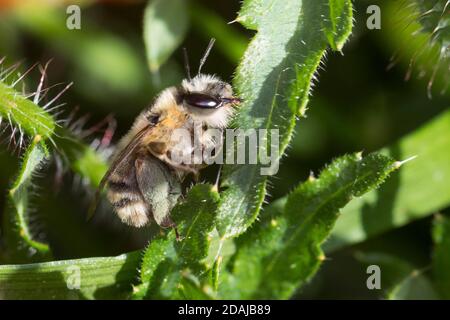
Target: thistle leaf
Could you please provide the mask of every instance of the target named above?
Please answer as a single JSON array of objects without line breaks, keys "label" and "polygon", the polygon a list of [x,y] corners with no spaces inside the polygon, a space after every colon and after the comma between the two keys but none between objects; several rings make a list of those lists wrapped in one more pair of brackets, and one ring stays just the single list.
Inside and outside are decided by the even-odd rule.
[{"label": "thistle leaf", "polygon": [[448,183],[450,179],[450,136],[447,131],[450,126],[450,111],[445,111],[433,120],[398,141],[391,146],[382,150],[381,153],[400,159],[406,159],[414,156],[418,157],[410,162],[392,176],[379,190],[375,190],[353,201],[343,209],[343,214],[337,223],[331,237],[325,245],[327,252],[360,242],[397,227],[403,226],[415,220],[429,215],[447,207],[450,203],[450,189]]},{"label": "thistle leaf", "polygon": [[129,298],[132,291],[132,285],[137,277],[137,267],[140,260],[140,252],[133,252],[115,257],[103,257],[57,261],[33,264],[13,265],[0,265],[0,299],[120,299]]},{"label": "thistle leaf", "polygon": [[[245,0],[237,20],[247,28],[257,30],[257,34],[252,40],[237,71],[234,82],[234,86],[244,101],[236,118],[236,124],[241,130],[256,129],[278,129],[279,137],[268,137],[268,143],[261,143],[258,147],[260,160],[262,154],[270,154],[270,151],[278,151],[272,160],[271,167],[265,174],[275,174],[279,160],[289,142],[294,129],[296,116],[304,115],[315,73],[329,45],[339,50],[351,32],[352,22],[352,10],[351,1],[341,0],[296,1],[292,0],[281,1]],[[261,174],[262,165],[244,164],[246,165],[225,165],[222,186],[227,190],[223,191],[218,213],[218,230],[223,237],[234,237],[244,232],[255,220],[265,197],[267,176]],[[279,147],[271,144],[279,140]],[[283,23],[279,23],[279,17],[283,17]]]},{"label": "thistle leaf", "polygon": [[253,229],[236,239],[237,253],[227,267],[228,273],[223,276],[223,287],[220,291],[225,298],[265,299],[287,299],[316,272],[325,257],[321,249],[321,245],[329,235],[341,209],[355,197],[359,197],[366,192],[379,186],[389,174],[397,167],[391,158],[375,154],[371,154],[362,159],[357,153],[339,158],[324,169],[318,178],[311,178],[297,187],[288,197],[284,209],[272,214],[265,213],[260,222],[254,224]]},{"label": "thistle leaf", "polygon": [[178,227],[182,240],[177,242],[173,229],[167,236],[161,236],[151,241],[148,247],[145,251],[141,268],[141,278],[142,285],[138,286],[134,298],[180,298],[179,289],[188,273],[206,283],[208,279],[205,262],[211,240],[209,234],[213,231],[215,210],[219,198],[217,192],[213,191],[210,185],[199,184],[193,187],[187,195],[186,201],[176,206],[172,212],[172,216]]},{"label": "thistle leaf", "polygon": [[46,146],[41,142],[42,138],[38,135],[34,139],[25,152],[19,173],[8,193],[8,203],[4,217],[3,230],[4,234],[8,260],[17,262],[36,261],[47,260],[51,259],[51,254],[48,245],[34,238],[29,224],[30,190],[32,186],[32,179],[34,174],[39,171],[45,161],[47,154]]},{"label": "thistle leaf", "polygon": [[[48,245],[34,238],[33,227],[30,223],[30,205],[29,201],[32,185],[33,174],[37,173],[44,162],[50,155],[50,150],[59,153],[69,163],[65,163],[94,186],[98,185],[102,175],[106,170],[106,164],[103,158],[96,153],[93,149],[76,138],[66,129],[59,126],[50,112],[38,104],[40,96],[44,90],[39,84],[37,91],[29,95],[15,91],[14,84],[19,83],[21,78],[10,85],[5,82],[11,79],[5,78],[0,83],[0,120],[5,121],[11,129],[10,141],[15,143],[15,147],[26,148],[19,173],[8,195],[8,202],[3,219],[4,220],[3,229],[7,246],[9,251],[7,255],[10,261],[17,262],[44,261],[50,259],[51,255]],[[67,85],[65,89],[47,103],[47,107],[54,103],[57,98],[71,85]],[[52,149],[46,149],[48,144]],[[33,100],[28,99],[34,96]]]},{"label": "thistle leaf", "polygon": [[56,125],[52,116],[37,105],[19,93],[12,87],[3,82],[0,82],[0,116],[5,122],[8,121],[10,125],[30,137],[38,135],[44,140],[50,137],[54,132]]}]

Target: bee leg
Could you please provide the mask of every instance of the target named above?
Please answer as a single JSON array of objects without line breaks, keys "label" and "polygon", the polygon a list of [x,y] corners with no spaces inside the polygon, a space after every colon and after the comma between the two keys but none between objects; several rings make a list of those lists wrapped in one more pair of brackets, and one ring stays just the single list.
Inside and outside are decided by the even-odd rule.
[{"label": "bee leg", "polygon": [[197,172],[193,173],[193,179],[195,183],[198,183],[200,179],[200,173],[199,171],[195,171]]},{"label": "bee leg", "polygon": [[156,157],[170,166],[174,168],[188,173],[192,173],[194,176],[197,175],[198,175],[198,170],[188,165],[181,164],[176,162],[172,160],[165,154],[159,154],[154,156],[156,156]]},{"label": "bee leg", "polygon": [[182,236],[181,236],[178,230],[176,223],[171,220],[170,217],[167,217],[166,221],[161,225],[160,226],[164,228],[171,228],[174,230],[176,238],[176,241],[181,241],[185,238]]},{"label": "bee leg", "polygon": [[163,228],[173,228],[176,238],[177,241],[181,241],[185,238],[181,236],[178,230],[177,224],[168,216],[166,216],[164,221],[161,222],[160,226]]},{"label": "bee leg", "polygon": [[176,224],[175,226],[174,224],[173,228],[175,232],[176,237],[176,241],[178,241],[178,242],[183,240],[185,238],[183,237],[179,234]]},{"label": "bee leg", "polygon": [[163,228],[168,228],[176,226],[170,217],[170,212],[177,202],[181,194],[181,188],[179,180],[162,161],[152,156],[140,156],[135,160],[136,174],[136,178],[142,195],[150,209],[157,224]]},{"label": "bee leg", "polygon": [[219,188],[220,179],[222,167],[222,165],[219,165],[219,167],[215,183],[214,184],[212,190],[218,192]]}]

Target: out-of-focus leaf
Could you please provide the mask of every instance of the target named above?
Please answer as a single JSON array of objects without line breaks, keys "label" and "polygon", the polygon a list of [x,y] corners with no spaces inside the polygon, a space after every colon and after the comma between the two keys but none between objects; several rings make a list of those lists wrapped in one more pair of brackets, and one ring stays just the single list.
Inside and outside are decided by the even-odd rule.
[{"label": "out-of-focus leaf", "polygon": [[214,226],[215,211],[219,196],[217,192],[213,191],[210,185],[199,184],[193,187],[188,194],[186,201],[176,206],[172,212],[172,216],[177,225],[183,240],[177,241],[173,230],[165,236],[161,236],[156,239],[152,240],[145,252],[141,268],[141,285],[137,288],[134,298],[180,298],[179,287],[187,271],[204,283],[201,278],[207,278],[205,263],[210,243],[210,234]]},{"label": "out-of-focus leaf", "polygon": [[388,254],[381,252],[362,252],[360,251],[355,254],[355,258],[366,268],[371,265],[375,265],[379,267],[381,272],[380,276],[381,280],[381,289],[385,296],[389,292],[404,279],[415,270],[415,267],[406,261],[398,257]]},{"label": "out-of-focus leaf", "polygon": [[205,289],[208,290],[208,288],[202,288],[200,281],[196,278],[191,275],[187,274],[182,276],[179,286],[179,292],[180,296],[184,299],[195,300],[210,300],[214,298],[206,292],[205,293]]},{"label": "out-of-focus leaf", "polygon": [[[147,74],[142,66],[143,60],[129,43],[114,34],[103,31],[94,26],[82,15],[81,30],[71,30],[66,27],[66,7],[52,7],[41,3],[31,2],[22,2],[11,11],[11,15],[21,28],[32,34],[68,59],[71,63],[71,77],[77,84],[76,89],[81,91],[90,97],[102,101],[111,101],[111,96],[117,97],[117,95],[127,96],[136,95],[148,88],[149,83]],[[118,109],[117,113],[123,110],[129,112],[129,108]]]},{"label": "out-of-focus leaf", "polygon": [[29,201],[33,175],[40,169],[45,159],[47,151],[42,143],[40,136],[36,136],[33,141],[26,150],[19,173],[8,193],[8,201],[4,216],[3,230],[8,254],[8,261],[20,262],[46,260],[51,259],[51,254],[48,245],[34,238],[30,229],[29,217],[30,205]]},{"label": "out-of-focus leaf", "polygon": [[108,167],[106,159],[105,159],[90,146],[77,139],[67,128],[58,127],[56,131],[57,136],[55,138],[55,142],[63,156],[66,163],[71,169],[74,172],[78,174],[90,184],[93,188],[97,187],[106,172]]},{"label": "out-of-focus leaf", "polygon": [[316,272],[325,257],[320,247],[323,242],[328,236],[339,214],[339,210],[355,197],[358,197],[382,183],[389,173],[399,166],[389,157],[373,154],[363,158],[356,154],[341,157],[325,168],[317,179],[311,178],[297,187],[288,197],[287,203],[280,215],[271,216],[265,213],[260,222],[256,223],[250,231],[244,234],[236,240],[237,252],[235,256],[227,267],[228,272],[223,277],[223,283],[220,291],[224,298],[267,299],[287,299]]},{"label": "out-of-focus leaf", "polygon": [[[250,29],[257,30],[257,35],[252,40],[237,71],[234,86],[244,101],[236,118],[236,124],[241,130],[257,129],[277,129],[280,137],[269,136],[267,142],[258,145],[260,161],[262,154],[270,154],[270,150],[278,152],[272,160],[266,174],[275,174],[279,160],[290,140],[295,124],[296,115],[304,115],[310,91],[311,81],[330,42],[333,47],[340,49],[351,32],[352,22],[352,8],[351,1],[346,0],[330,1],[326,0],[310,1],[273,1],[245,0],[237,20]],[[267,177],[260,170],[266,166],[260,165],[245,164],[224,166],[222,185],[227,190],[223,190],[218,212],[218,229],[222,237],[232,237],[243,233],[255,220],[264,199]],[[281,24],[278,17],[284,17]],[[279,149],[274,145],[279,141]]]},{"label": "out-of-focus leaf", "polygon": [[382,150],[382,152],[398,159],[404,159],[414,156],[418,156],[401,170],[393,175],[379,190],[373,191],[352,202],[342,210],[343,216],[338,220],[330,238],[325,245],[326,251],[332,251],[347,245],[358,243],[388,230],[402,226],[412,221],[426,216],[446,207],[450,204],[450,136],[448,132],[450,125],[450,111],[446,111],[435,119],[421,128],[406,136],[390,147]]},{"label": "out-of-focus leaf", "polygon": [[243,55],[248,43],[248,39],[243,35],[238,32],[219,15],[203,6],[196,3],[197,2],[192,2],[190,8],[192,25],[199,33],[209,40],[211,38],[215,38],[217,47],[223,54],[226,57],[233,63],[239,62]]},{"label": "out-of-focus leaf", "polygon": [[148,65],[152,72],[156,72],[168,59],[183,41],[188,27],[188,9],[186,0],[154,0],[149,2],[145,10],[144,17],[144,40],[146,47]]},{"label": "out-of-focus leaf", "polygon": [[432,263],[433,277],[435,285],[441,295],[445,299],[450,299],[450,218],[441,215],[437,215],[433,225],[433,238],[435,245]]},{"label": "out-of-focus leaf", "polygon": [[18,57],[18,46],[19,42],[18,31],[16,27],[11,23],[11,19],[4,13],[0,12],[0,50],[1,54],[8,57],[13,59]]},{"label": "out-of-focus leaf", "polygon": [[114,257],[90,258],[83,259],[56,261],[43,263],[16,265],[0,265],[0,299],[121,299],[128,298],[131,294],[133,282],[137,279],[140,256],[140,252],[134,252]]},{"label": "out-of-focus leaf", "polygon": [[393,300],[424,299],[437,299],[439,298],[431,282],[423,270],[420,270],[409,262],[399,257],[384,253],[368,252],[357,252],[356,258],[367,267],[369,265],[377,265],[380,269],[381,290],[383,293],[383,297]]},{"label": "out-of-focus leaf", "polygon": [[439,296],[437,294],[430,281],[421,271],[415,270],[398,284],[388,293],[387,298],[391,300],[432,300],[439,299]]}]

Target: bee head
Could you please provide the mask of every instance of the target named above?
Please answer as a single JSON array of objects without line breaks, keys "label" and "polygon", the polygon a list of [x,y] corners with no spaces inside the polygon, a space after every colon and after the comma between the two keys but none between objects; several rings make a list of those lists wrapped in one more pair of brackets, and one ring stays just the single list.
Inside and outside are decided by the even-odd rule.
[{"label": "bee head", "polygon": [[200,74],[190,80],[187,79],[182,82],[182,92],[180,99],[183,106],[194,120],[204,121],[207,125],[214,127],[225,127],[228,123],[228,121],[234,112],[234,108],[242,101],[233,95],[233,91],[231,85],[212,75]]}]

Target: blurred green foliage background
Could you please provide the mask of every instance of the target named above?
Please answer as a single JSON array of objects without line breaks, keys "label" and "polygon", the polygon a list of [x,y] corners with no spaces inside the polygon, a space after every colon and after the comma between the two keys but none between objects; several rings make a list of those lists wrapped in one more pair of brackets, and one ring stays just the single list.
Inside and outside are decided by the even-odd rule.
[{"label": "blurred green foliage background", "polygon": [[[294,139],[276,177],[271,180],[269,201],[283,196],[312,172],[317,171],[336,156],[355,151],[371,152],[390,144],[429,120],[449,106],[449,93],[446,89],[445,74],[438,74],[431,90],[432,99],[427,96],[427,86],[432,74],[433,60],[424,58],[409,68],[410,62],[420,46],[420,39],[412,35],[404,26],[407,18],[400,1],[355,1],[355,30],[342,55],[330,54],[315,86],[306,119],[300,122]],[[150,72],[146,58],[142,22],[146,1],[86,1],[78,1],[82,9],[81,31],[65,29],[66,5],[50,5],[40,2],[30,10],[22,10],[16,1],[0,2],[0,56],[6,56],[8,64],[23,60],[23,71],[38,61],[43,64],[52,59],[48,72],[48,84],[74,81],[74,86],[61,99],[67,103],[60,118],[68,117],[74,109],[78,118],[88,114],[86,129],[112,114],[117,121],[114,142],[126,132],[137,114],[150,103],[157,92],[170,85],[177,85],[184,76],[182,50],[178,50],[157,72]],[[103,206],[93,221],[86,223],[85,218],[92,191],[71,174],[65,174],[62,183],[57,184],[56,163],[51,163],[47,169],[53,179],[38,179],[31,227],[36,235],[50,242],[58,259],[114,255],[142,247],[148,238],[149,230],[135,230],[122,225],[107,206]],[[379,293],[367,290],[365,283],[367,275],[356,252],[385,252],[405,260],[418,268],[426,266],[431,254],[430,216],[355,246],[338,251],[327,258],[334,263],[325,263],[318,275],[298,297],[307,298],[364,298],[377,297]],[[189,4],[188,32],[181,46],[187,47],[194,71],[209,38],[216,37],[217,43],[203,70],[231,81],[234,70],[252,34],[237,23],[227,24],[235,19],[240,3],[236,0],[223,1],[191,0]],[[4,195],[18,165],[17,156],[9,153],[4,143],[0,148],[0,208],[4,208]],[[368,30],[366,26],[368,4],[377,4],[381,7],[382,19],[381,30]],[[37,85],[39,72],[32,72],[25,80],[31,89]],[[204,179],[213,180],[217,167],[206,170]],[[101,136],[101,132],[85,138],[89,142]]]}]

